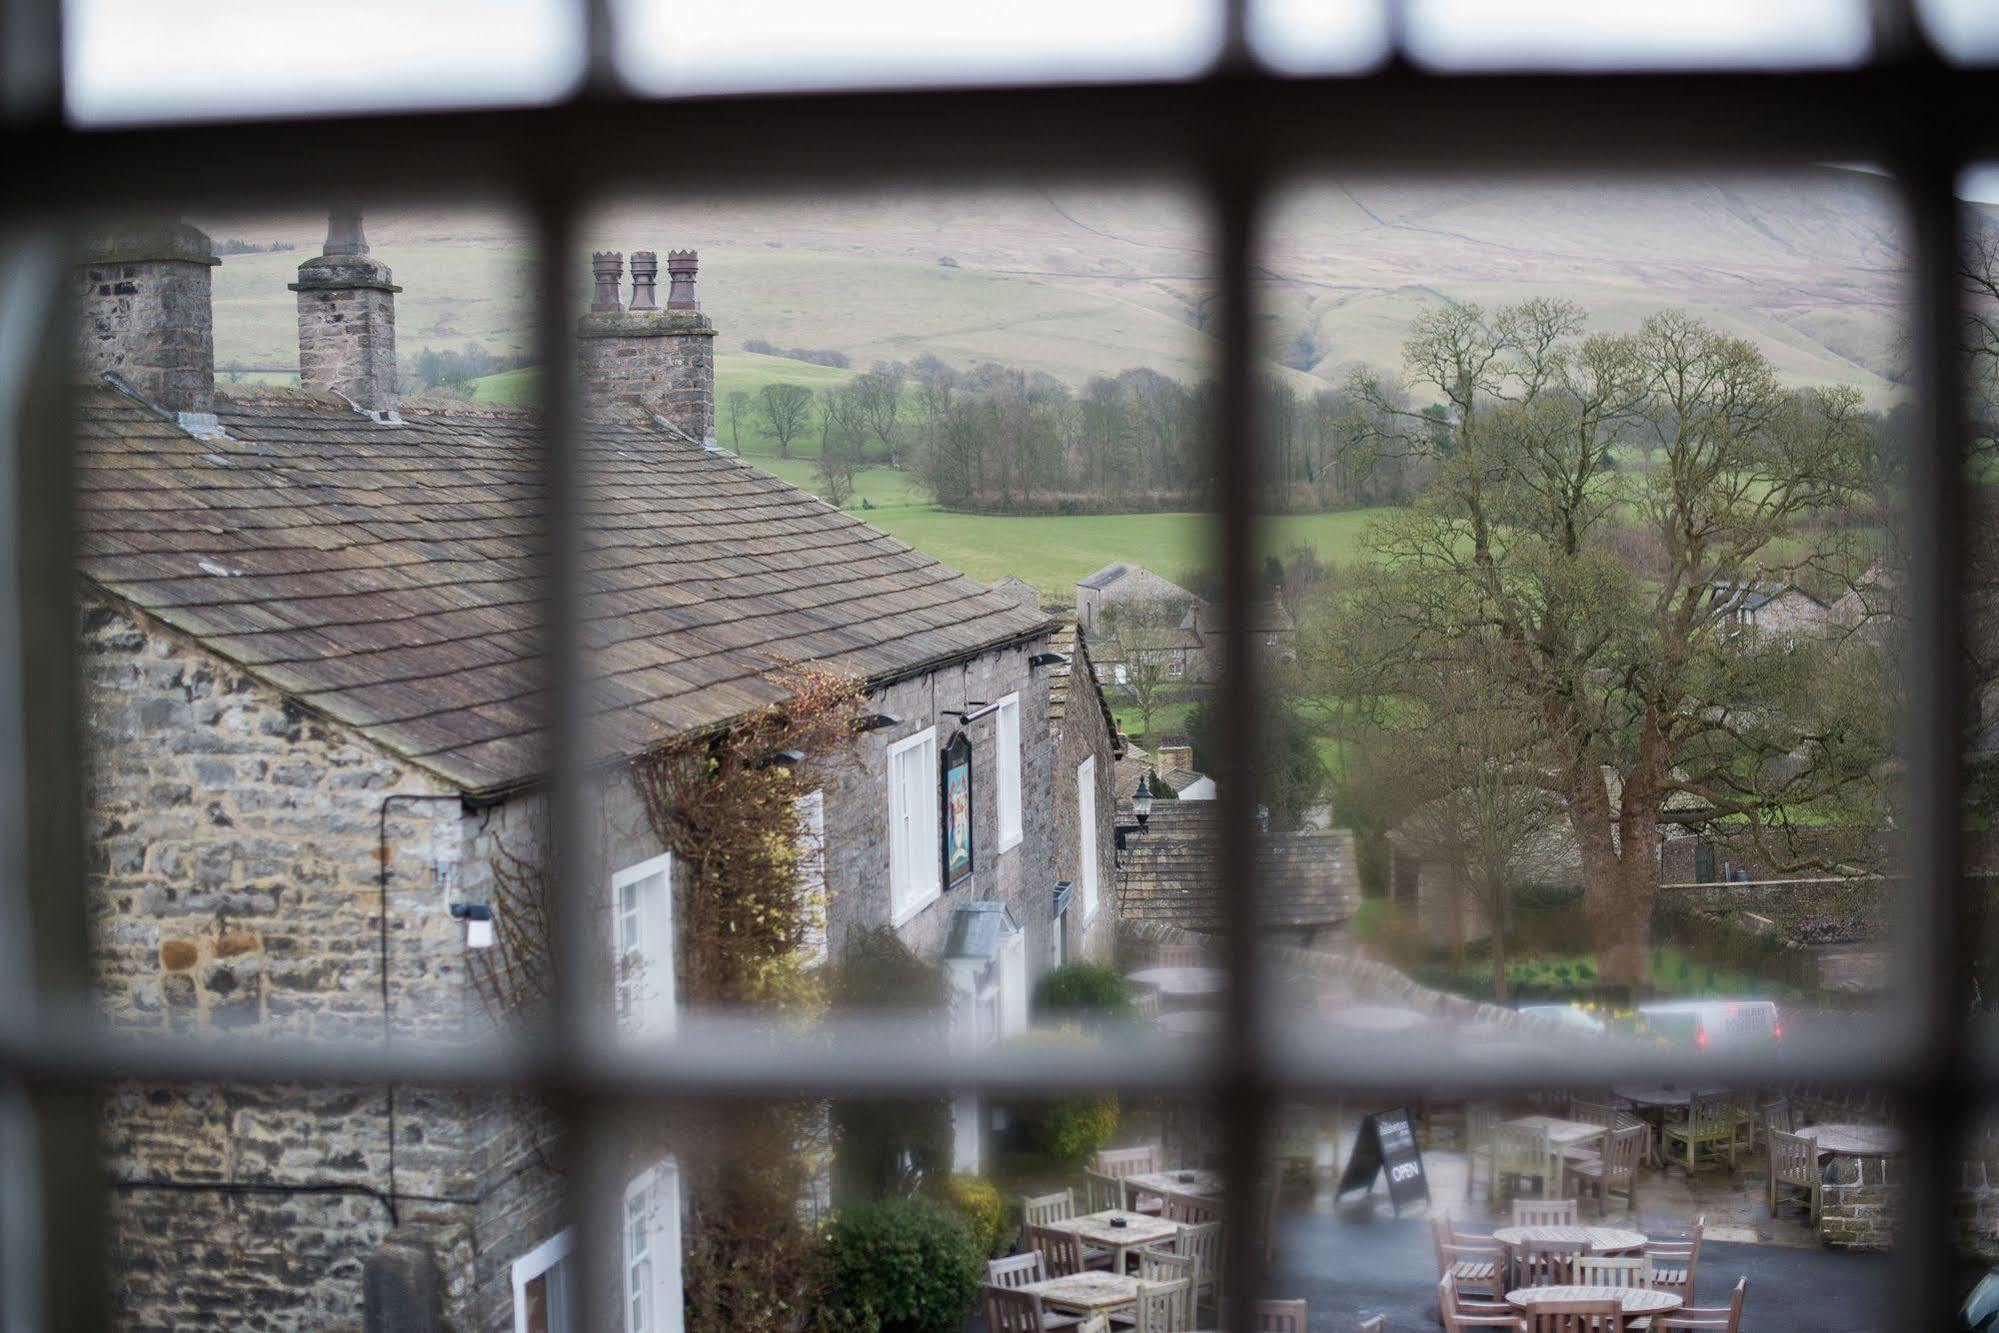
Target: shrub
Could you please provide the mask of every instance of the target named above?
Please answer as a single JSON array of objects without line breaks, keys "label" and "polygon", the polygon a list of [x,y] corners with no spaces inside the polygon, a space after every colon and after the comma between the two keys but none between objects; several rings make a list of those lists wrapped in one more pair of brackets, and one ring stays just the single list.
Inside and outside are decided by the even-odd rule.
[{"label": "shrub", "polygon": [[1135,1018],[1132,984],[1113,968],[1098,963],[1076,962],[1046,971],[1035,985],[1034,1004],[1038,1010],[1081,1020],[1090,1025]]},{"label": "shrub", "polygon": [[960,1173],[951,1176],[945,1186],[946,1201],[967,1223],[982,1255],[989,1257],[995,1253],[1006,1222],[1007,1209],[999,1188],[990,1180],[980,1176]]},{"label": "shrub", "polygon": [[924,1198],[888,1199],[842,1212],[830,1225],[822,1254],[826,1302],[823,1321],[828,1327],[860,1333],[956,1333],[973,1306],[981,1274],[982,1259],[969,1222],[949,1208]]},{"label": "shrub", "polygon": [[1087,1096],[1062,1100],[1049,1105],[1039,1121],[1037,1138],[1043,1151],[1053,1158],[1064,1161],[1076,1161],[1105,1147],[1115,1134],[1119,1123],[1119,1106],[1115,1096]]}]

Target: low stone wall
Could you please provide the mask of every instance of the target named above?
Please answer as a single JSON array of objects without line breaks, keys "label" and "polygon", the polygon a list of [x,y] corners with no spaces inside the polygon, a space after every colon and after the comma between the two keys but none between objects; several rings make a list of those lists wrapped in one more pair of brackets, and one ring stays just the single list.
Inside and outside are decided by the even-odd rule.
[{"label": "low stone wall", "polygon": [[1828,1248],[1862,1251],[1885,1251],[1893,1246],[1905,1195],[1902,1163],[1892,1158],[1833,1157],[1823,1189],[1820,1228],[1821,1239]]}]

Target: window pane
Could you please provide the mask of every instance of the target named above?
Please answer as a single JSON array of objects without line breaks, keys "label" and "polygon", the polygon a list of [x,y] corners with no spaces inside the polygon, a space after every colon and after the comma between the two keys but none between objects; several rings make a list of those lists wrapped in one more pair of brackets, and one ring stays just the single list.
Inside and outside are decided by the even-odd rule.
[{"label": "window pane", "polygon": [[1966,62],[1988,63],[1999,58],[1999,9],[1983,0],[1919,0],[1917,8],[1925,27],[1934,41],[1949,55]]},{"label": "window pane", "polygon": [[749,5],[716,0],[618,0],[621,69],[636,85],[650,92],[676,93],[811,87],[1169,77],[1195,72],[1214,56],[1218,40],[1219,6],[1212,0],[1030,0],[1000,7],[968,0],[869,0],[835,7],[809,0],[771,0]]},{"label": "window pane", "polygon": [[1410,0],[1407,17],[1409,53],[1420,62],[1450,68],[1509,66],[1600,68],[1845,65],[1864,60],[1872,43],[1868,7],[1862,0],[1683,0],[1670,4],[1631,0]]},{"label": "window pane", "polygon": [[1304,72],[1339,72],[1360,70],[1376,64],[1387,55],[1388,28],[1383,0],[1253,0],[1250,10],[1250,34],[1258,55],[1276,68]]},{"label": "window pane", "polygon": [[302,0],[197,0],[173,4],[136,0],[65,0],[66,97],[72,118],[92,123],[273,115],[389,108],[528,103],[551,100],[569,90],[580,72],[581,46],[576,7],[562,0],[357,0],[334,11]]}]

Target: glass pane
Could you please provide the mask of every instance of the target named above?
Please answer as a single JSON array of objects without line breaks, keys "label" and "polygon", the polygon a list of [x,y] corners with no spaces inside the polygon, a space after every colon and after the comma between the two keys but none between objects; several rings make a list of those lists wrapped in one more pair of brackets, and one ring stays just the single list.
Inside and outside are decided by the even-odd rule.
[{"label": "glass pane", "polygon": [[356,0],[336,12],[301,0],[205,0],[168,4],[138,0],[64,0],[66,96],[71,117],[89,123],[172,120],[422,107],[531,103],[555,99],[570,89],[581,72],[581,39],[576,6],[561,0]]},{"label": "glass pane", "polygon": [[1258,55],[1277,69],[1304,72],[1356,72],[1374,65],[1388,54],[1387,15],[1383,0],[1253,0],[1250,9],[1250,35]]},{"label": "glass pane", "polygon": [[1946,54],[1964,62],[1989,63],[1999,56],[1999,10],[1982,0],[1918,0],[1917,9],[1930,36]]},{"label": "glass pane", "polygon": [[795,0],[740,4],[719,0],[618,0],[620,68],[645,91],[670,94],[755,89],[1168,77],[1196,72],[1214,57],[1219,39],[1219,5],[1213,0],[1036,0],[999,7],[966,0],[869,0],[838,6]]},{"label": "glass pane", "polygon": [[1409,53],[1418,61],[1444,68],[1507,67],[1617,68],[1742,66],[1783,67],[1854,64],[1866,58],[1871,46],[1870,12],[1864,0],[1681,0],[1669,5],[1633,0],[1410,0],[1407,16]]}]

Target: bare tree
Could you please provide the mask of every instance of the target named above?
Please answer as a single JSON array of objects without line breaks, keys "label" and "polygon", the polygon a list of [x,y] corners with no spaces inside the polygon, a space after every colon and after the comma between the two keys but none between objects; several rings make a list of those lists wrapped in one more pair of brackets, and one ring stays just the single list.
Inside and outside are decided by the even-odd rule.
[{"label": "bare tree", "polygon": [[1184,606],[1170,599],[1158,598],[1115,603],[1104,608],[1099,621],[1114,664],[1113,686],[1122,690],[1139,713],[1141,730],[1151,744],[1152,718],[1179,687],[1184,677],[1185,653],[1180,645]]},{"label": "bare tree", "polygon": [[860,413],[869,428],[882,445],[890,468],[901,467],[897,426],[905,390],[909,377],[909,368],[902,363],[877,362],[871,371],[856,378],[853,385]]},{"label": "bare tree", "polygon": [[777,441],[781,456],[789,457],[790,443],[806,425],[814,397],[810,390],[800,385],[789,383],[772,383],[764,386],[757,400],[758,412],[769,431]]},{"label": "bare tree", "polygon": [[745,391],[739,389],[730,391],[726,400],[728,423],[731,435],[732,446],[736,455],[741,456],[741,431],[743,419],[752,410],[750,395]]},{"label": "bare tree", "polygon": [[818,399],[821,429],[820,450],[813,463],[813,471],[824,498],[837,507],[843,507],[852,499],[863,432],[863,407],[859,395],[851,385],[829,387],[822,390]]}]

